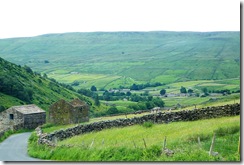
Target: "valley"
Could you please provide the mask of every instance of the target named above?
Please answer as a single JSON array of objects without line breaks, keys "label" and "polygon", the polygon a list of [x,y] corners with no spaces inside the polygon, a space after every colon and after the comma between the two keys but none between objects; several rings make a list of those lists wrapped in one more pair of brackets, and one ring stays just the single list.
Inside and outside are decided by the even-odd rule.
[{"label": "valley", "polygon": [[[49,34],[33,37],[20,38],[0,39],[0,113],[13,105],[36,104],[48,112],[50,105],[60,99],[69,101],[75,98],[83,100],[90,106],[89,115],[90,121],[82,124],[86,124],[127,118],[131,119],[135,117],[151,114],[154,108],[159,109],[160,113],[173,113],[204,108],[240,103],[241,90],[240,71],[240,32],[185,32],[153,31],[151,32],[102,32],[80,33]],[[58,143],[58,147],[52,148],[42,145],[37,145],[37,137],[34,132],[29,140],[29,153],[34,157],[45,159],[73,161],[186,161],[240,161],[240,156],[237,151],[238,139],[240,135],[240,115],[228,117],[224,117],[183,122],[158,124],[145,122],[141,124],[122,128],[113,128],[97,132],[93,132],[78,136]],[[217,150],[221,152],[217,157],[211,157],[207,153],[213,132],[218,132]],[[174,149],[176,154],[172,157],[162,155],[162,143],[165,136],[170,138],[168,146]],[[71,127],[71,125],[57,125],[48,123],[43,126],[44,131],[49,133]],[[202,141],[200,149],[196,141],[199,136]],[[105,137],[111,144],[102,145]],[[220,147],[228,141],[228,146]],[[128,141],[132,138],[136,141]]]},{"label": "valley", "polygon": [[238,78],[240,75],[240,32],[209,32],[205,33],[197,32],[156,32],[105,32],[81,33],[49,34],[35,37],[25,38],[17,38],[0,40],[0,56],[8,60],[17,64],[30,66],[34,70],[43,74],[45,73],[50,77],[62,82],[72,84],[75,80],[80,84],[75,88],[89,88],[93,85],[100,89],[118,88],[120,86],[127,87],[137,82],[137,84],[159,82],[168,84],[169,83],[200,80],[217,80],[233,78]]}]

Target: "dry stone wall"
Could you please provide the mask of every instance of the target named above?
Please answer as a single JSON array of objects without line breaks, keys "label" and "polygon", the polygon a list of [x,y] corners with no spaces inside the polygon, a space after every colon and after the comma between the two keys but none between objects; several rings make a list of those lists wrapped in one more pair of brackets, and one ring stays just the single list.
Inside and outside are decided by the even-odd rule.
[{"label": "dry stone wall", "polygon": [[239,115],[240,113],[240,104],[231,104],[233,105],[228,105],[216,107],[208,107],[203,109],[187,110],[180,111],[176,112],[162,112],[155,114],[151,114],[140,117],[129,118],[125,119],[118,119],[110,121],[105,121],[97,122],[85,125],[77,125],[76,127],[65,129],[67,130],[61,130],[48,134],[42,134],[38,133],[39,135],[39,144],[43,144],[54,145],[55,140],[63,140],[67,138],[73,137],[73,136],[82,134],[87,133],[94,131],[100,131],[104,129],[108,129],[114,127],[120,127],[129,126],[137,124],[141,124],[145,122],[150,121],[156,123],[165,123],[181,121],[192,121],[202,119],[216,118],[219,117]]}]

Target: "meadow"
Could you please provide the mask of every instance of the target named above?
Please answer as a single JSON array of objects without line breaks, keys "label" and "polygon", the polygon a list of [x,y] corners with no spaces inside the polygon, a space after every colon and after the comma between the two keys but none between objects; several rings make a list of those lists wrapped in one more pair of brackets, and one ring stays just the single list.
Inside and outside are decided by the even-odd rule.
[{"label": "meadow", "polygon": [[[31,156],[49,160],[70,161],[240,161],[240,154],[238,151],[238,145],[240,133],[240,116],[236,116],[234,117],[226,117],[186,122],[175,122],[167,124],[161,124],[145,123],[141,125],[137,125],[120,128],[113,128],[97,132],[93,132],[73,137],[62,141],[58,141],[57,146],[54,148],[36,144],[37,137],[34,132],[29,141],[29,147],[28,151]],[[211,144],[212,139],[214,132],[216,136],[214,151],[219,153],[217,156],[209,156],[208,152]],[[169,149],[174,151],[174,154],[170,156],[165,155],[162,149],[164,145]],[[200,142],[198,142],[198,138],[200,138]]]}]

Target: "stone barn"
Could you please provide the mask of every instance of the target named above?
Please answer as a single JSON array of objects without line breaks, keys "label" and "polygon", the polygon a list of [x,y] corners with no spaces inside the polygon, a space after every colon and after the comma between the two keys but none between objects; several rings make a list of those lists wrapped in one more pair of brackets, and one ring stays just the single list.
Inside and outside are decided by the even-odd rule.
[{"label": "stone barn", "polygon": [[50,106],[49,113],[49,121],[50,123],[59,124],[71,124],[84,122],[88,122],[89,120],[89,107],[86,102],[77,99],[72,100],[74,101],[68,102],[62,99]]},{"label": "stone barn", "polygon": [[22,128],[27,129],[33,129],[45,123],[46,123],[46,112],[37,106],[33,104],[30,105],[14,106],[0,113],[0,124],[3,129],[8,129],[17,130]]}]

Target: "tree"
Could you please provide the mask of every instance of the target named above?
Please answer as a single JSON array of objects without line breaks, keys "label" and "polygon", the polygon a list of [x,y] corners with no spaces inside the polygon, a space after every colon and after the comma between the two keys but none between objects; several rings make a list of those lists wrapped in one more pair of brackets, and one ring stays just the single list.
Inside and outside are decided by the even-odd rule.
[{"label": "tree", "polygon": [[44,78],[48,78],[47,74],[45,72],[43,75]]},{"label": "tree", "polygon": [[138,90],[138,85],[134,84],[129,88],[132,90]]},{"label": "tree", "polygon": [[131,92],[129,90],[127,93],[126,91],[126,96],[131,96]]},{"label": "tree", "polygon": [[146,101],[146,105],[147,109],[151,109],[155,106],[154,105],[152,101],[148,101],[147,103]]},{"label": "tree", "polygon": [[77,92],[80,94],[82,94],[89,97],[92,97],[93,93],[91,90],[87,89],[79,89]]},{"label": "tree", "polygon": [[31,74],[33,74],[33,72],[31,68],[25,65],[24,68],[26,71],[27,72]]},{"label": "tree", "polygon": [[149,91],[143,91],[145,92],[142,94],[140,95],[145,96],[149,96]]},{"label": "tree", "polygon": [[152,98],[154,99],[152,100],[155,106],[162,107],[164,107],[164,103],[165,104],[163,100],[161,98],[157,97],[156,98]]},{"label": "tree", "polygon": [[166,94],[166,90],[165,89],[161,89],[163,90],[160,90],[160,95],[165,95]]},{"label": "tree", "polygon": [[50,62],[48,60],[44,60],[44,64],[45,62],[46,64]]},{"label": "tree", "polygon": [[208,90],[205,86],[202,90],[204,94],[208,94]]},{"label": "tree", "polygon": [[153,97],[154,96],[148,96],[148,101],[152,101]]},{"label": "tree", "polygon": [[144,101],[145,99],[144,98],[137,95],[137,94],[133,94],[130,96],[130,100],[135,102]]},{"label": "tree", "polygon": [[118,109],[114,106],[110,108],[109,108],[107,112],[109,114],[115,114],[119,113]]},{"label": "tree", "polygon": [[111,97],[110,99],[110,95],[108,91],[106,90],[103,94],[103,99],[107,101],[110,101]]},{"label": "tree", "polygon": [[96,106],[100,106],[100,103],[98,95],[97,94],[93,97],[95,97],[94,100],[95,100],[95,104]]},{"label": "tree", "polygon": [[91,87],[91,91],[94,91],[92,92],[97,91],[97,89],[94,85]]},{"label": "tree", "polygon": [[70,85],[75,86],[79,86],[79,82],[76,80]]},{"label": "tree", "polygon": [[193,91],[192,89],[188,89],[188,93],[190,94],[194,92]]},{"label": "tree", "polygon": [[185,87],[181,86],[180,92],[183,93],[187,93],[187,91]]}]

